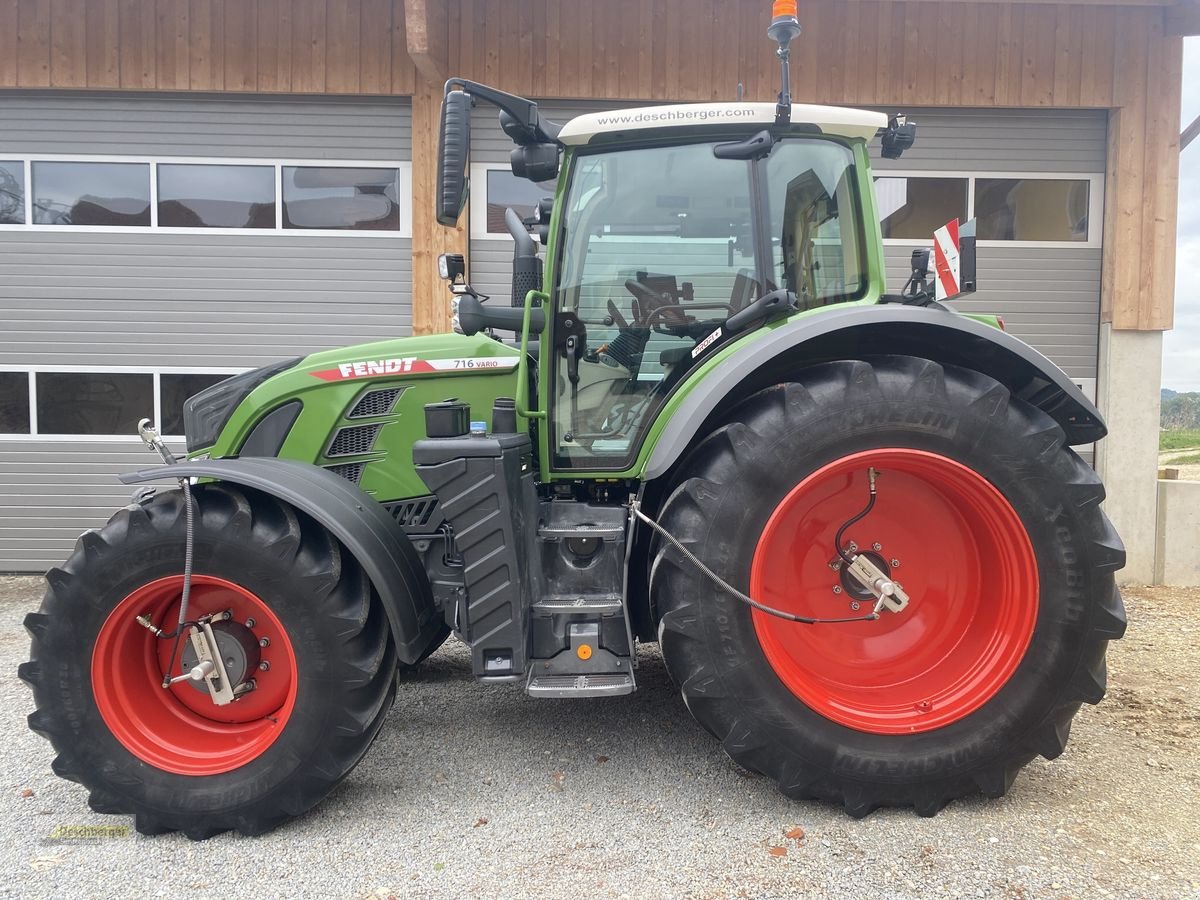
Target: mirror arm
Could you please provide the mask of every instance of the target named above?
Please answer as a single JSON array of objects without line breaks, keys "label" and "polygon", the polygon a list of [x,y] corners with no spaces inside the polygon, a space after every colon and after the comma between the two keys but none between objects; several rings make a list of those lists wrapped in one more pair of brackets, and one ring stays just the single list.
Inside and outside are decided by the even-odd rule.
[{"label": "mirror arm", "polygon": [[457,296],[456,315],[463,334],[472,335],[488,329],[498,329],[516,332],[527,330],[534,334],[538,334],[544,329],[544,312],[540,309],[534,310],[506,307],[496,307],[486,306],[477,295],[464,293]]},{"label": "mirror arm", "polygon": [[540,117],[536,102],[463,78],[452,77],[445,84],[445,93],[449,93],[456,88],[464,91],[473,97],[489,102],[511,116],[522,129],[524,139],[517,142],[524,144],[557,142],[557,136],[563,126]]}]

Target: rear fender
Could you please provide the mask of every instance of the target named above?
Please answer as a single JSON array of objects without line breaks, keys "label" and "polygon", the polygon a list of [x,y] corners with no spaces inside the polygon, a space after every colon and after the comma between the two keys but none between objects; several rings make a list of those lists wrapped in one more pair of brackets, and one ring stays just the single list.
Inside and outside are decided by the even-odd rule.
[{"label": "rear fender", "polygon": [[652,480],[666,474],[698,436],[705,434],[726,408],[755,391],[794,376],[800,369],[819,362],[883,355],[909,355],[981,372],[1004,384],[1011,392],[1047,413],[1063,428],[1069,445],[1095,442],[1107,433],[1098,409],[1058,366],[1027,344],[1001,330],[950,310],[892,305],[847,306],[791,320],[740,346],[700,377],[675,405],[646,463],[642,478]]},{"label": "rear fender", "polygon": [[118,476],[125,485],[188,477],[210,478],[256,489],[280,499],[314,519],[338,539],[363,568],[383,603],[401,663],[415,664],[432,641],[440,637],[444,621],[434,605],[431,588],[415,551],[395,521],[378,502],[338,475],[317,466],[293,460],[268,458],[245,458],[182,462],[174,465],[158,466]]}]

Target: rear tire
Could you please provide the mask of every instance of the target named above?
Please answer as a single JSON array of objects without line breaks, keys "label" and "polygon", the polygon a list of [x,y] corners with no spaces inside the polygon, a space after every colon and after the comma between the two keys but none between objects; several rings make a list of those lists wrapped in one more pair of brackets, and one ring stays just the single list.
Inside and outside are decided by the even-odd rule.
[{"label": "rear tire", "polygon": [[136,623],[135,615],[148,611],[165,631],[174,627],[184,554],[185,508],[181,491],[167,491],[118,512],[100,531],[83,534],[70,560],[47,574],[48,589],[40,610],[25,619],[33,639],[31,657],[18,674],[32,687],[37,708],[28,725],[54,744],[54,772],[89,789],[89,806],[101,813],[133,814],[138,831],[149,835],[178,829],[194,840],[232,829],[248,835],[263,833],[315,806],[354,768],[374,739],[394,698],[396,656],[384,610],[361,568],[321,526],[268,495],[219,483],[192,488],[195,524],[194,580],[189,618],[232,607],[235,621],[256,618],[256,641],[270,632],[258,689],[221,708],[189,685],[161,688],[163,641]]},{"label": "rear tire", "polygon": [[1051,759],[1063,752],[1073,718],[1083,702],[1098,703],[1105,691],[1105,647],[1125,631],[1125,616],[1112,573],[1125,562],[1122,544],[1099,507],[1105,493],[1096,475],[1068,446],[1059,425],[986,376],[920,359],[892,357],[824,364],[750,398],[689,454],[659,517],[664,527],[729,583],[763,602],[804,616],[825,617],[864,615],[873,604],[862,600],[856,611],[836,569],[834,533],[867,502],[866,466],[878,466],[879,506],[849,530],[847,539],[873,544],[883,532],[881,557],[911,596],[909,608],[874,622],[804,625],[762,615],[714,586],[673,548],[659,544],[650,579],[664,659],[691,712],[737,763],[774,779],[787,796],[835,801],[857,818],[880,806],[909,806],[931,816],[953,798],[980,791],[990,797],[1003,796],[1022,767],[1039,754]]}]

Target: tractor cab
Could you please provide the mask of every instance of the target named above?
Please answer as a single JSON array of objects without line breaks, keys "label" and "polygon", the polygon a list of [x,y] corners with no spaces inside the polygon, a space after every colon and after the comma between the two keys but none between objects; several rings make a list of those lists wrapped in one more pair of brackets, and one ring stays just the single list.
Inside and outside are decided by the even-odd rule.
[{"label": "tractor cab", "polygon": [[774,105],[762,103],[655,107],[615,115],[593,114],[571,121],[558,135],[570,152],[561,213],[553,232],[552,329],[549,342],[554,465],[561,468],[622,469],[671,389],[720,348],[753,327],[795,311],[860,300],[883,286],[871,283],[868,238],[861,215],[865,161],[862,141],[887,124],[880,114],[804,109],[805,124],[773,128]]},{"label": "tractor cab", "polygon": [[[513,172],[538,181],[558,177],[558,202],[546,199],[533,220],[523,221],[511,210],[506,220],[515,240],[513,306],[523,307],[529,290],[548,421],[548,462],[562,471],[622,471],[632,463],[651,424],[672,390],[724,346],[753,330],[793,314],[841,303],[875,303],[882,293],[882,247],[873,205],[867,143],[882,132],[894,155],[912,143],[913,125],[870,111],[786,104],[739,102],[657,106],[583,115],[563,125],[540,119],[535,104],[475,83],[451,79],[443,112],[439,221],[456,222],[465,200],[470,106],[476,96],[500,106],[501,124],[517,144],[512,154]],[[486,306],[460,276],[453,279],[456,331],[521,330],[524,315]],[[545,260],[537,256],[530,230],[546,245]],[[443,273],[461,272],[460,264],[445,262]]]}]

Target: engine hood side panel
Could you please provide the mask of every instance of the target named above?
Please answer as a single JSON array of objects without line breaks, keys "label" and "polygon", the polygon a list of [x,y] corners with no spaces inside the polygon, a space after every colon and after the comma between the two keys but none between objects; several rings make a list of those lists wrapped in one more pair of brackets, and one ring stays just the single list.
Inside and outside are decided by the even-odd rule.
[{"label": "engine hood side panel", "polygon": [[[453,398],[471,404],[471,420],[491,423],[491,409],[496,397],[515,397],[518,351],[487,337],[440,334],[376,342],[312,354],[254,389],[232,414],[214,445],[193,455],[217,458],[238,456],[255,426],[271,411],[298,400],[302,407],[281,446],[277,456],[324,466],[363,464],[359,487],[382,501],[418,496],[429,493],[413,469],[410,446],[425,435],[423,405]],[[347,417],[367,393],[396,389],[395,403],[382,414]],[[361,439],[353,454],[332,444],[343,428],[365,429],[371,440]]]}]

